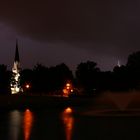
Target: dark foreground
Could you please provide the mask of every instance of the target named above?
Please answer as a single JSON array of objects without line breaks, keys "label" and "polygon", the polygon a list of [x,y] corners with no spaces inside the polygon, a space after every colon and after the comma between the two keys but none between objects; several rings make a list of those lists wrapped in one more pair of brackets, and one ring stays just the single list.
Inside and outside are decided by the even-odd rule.
[{"label": "dark foreground", "polygon": [[80,114],[76,116],[72,113],[77,111],[73,109],[72,108],[72,112],[66,111],[68,109],[59,110],[55,110],[51,111],[46,109],[47,110],[34,110],[26,109],[24,110],[18,110],[2,111],[0,117],[0,139],[3,140],[95,140],[133,140],[140,139],[140,132],[139,134],[140,126],[140,117],[132,116],[134,117],[124,116],[119,117],[111,116],[99,116],[84,116]]},{"label": "dark foreground", "polygon": [[80,97],[72,98],[44,96],[29,96],[25,95],[5,96],[0,96],[0,139],[3,140],[95,140],[131,140],[140,139],[140,132],[139,134],[140,126],[140,96],[139,91],[138,93],[118,94],[115,95],[111,93],[104,94],[99,97]]},{"label": "dark foreground", "polygon": [[[57,96],[29,95],[14,95],[4,96],[0,96],[0,108],[1,110],[12,109],[24,109],[28,108],[33,109],[38,109],[42,110],[50,108],[57,109],[55,108],[62,109],[68,107],[68,106],[78,108],[85,109],[85,111],[87,110],[86,114],[93,114],[99,112],[109,112],[112,114],[122,111],[120,112],[125,113],[129,113],[129,111],[131,112],[136,111],[137,113],[140,112],[140,91],[131,91],[129,92],[119,92],[117,93],[107,92],[100,94],[97,96],[86,96],[76,97],[72,97],[66,98],[68,97]],[[113,112],[113,113],[110,112],[114,111]]]},{"label": "dark foreground", "polygon": [[24,109],[28,108],[35,109],[40,109],[42,110],[48,108],[64,108],[68,106],[75,106],[79,107],[90,106],[90,105],[92,102],[93,98],[85,97],[86,98],[80,97],[70,98],[58,96],[42,96],[38,95],[34,96],[30,95],[31,96],[23,95],[11,95],[7,96],[0,96],[0,109]]}]

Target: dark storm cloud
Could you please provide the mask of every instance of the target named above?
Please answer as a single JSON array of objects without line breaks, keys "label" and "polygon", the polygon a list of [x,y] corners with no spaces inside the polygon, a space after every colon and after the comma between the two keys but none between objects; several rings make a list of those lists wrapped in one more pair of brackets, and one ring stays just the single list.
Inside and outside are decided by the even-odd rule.
[{"label": "dark storm cloud", "polygon": [[62,0],[36,0],[22,1],[17,0],[13,1],[7,1],[1,2],[0,7],[0,19],[8,24],[12,26],[21,34],[27,35],[34,39],[47,40],[70,40],[77,41],[77,40],[84,41],[104,42],[119,44],[126,44],[127,41],[132,44],[136,42],[138,43],[139,36],[140,30],[140,6],[139,1],[117,0],[114,1],[110,0],[93,0],[95,1],[87,0],[68,0],[70,1]]},{"label": "dark storm cloud", "polygon": [[[60,61],[64,59],[62,56],[68,57],[64,55],[64,50],[70,50],[69,54],[73,54],[74,51],[77,56],[73,56],[73,59],[69,58],[68,62],[74,63],[77,59],[77,63],[84,59],[91,59],[102,63],[100,63],[103,67],[112,66],[118,58],[123,62],[125,62],[128,55],[134,51],[140,50],[140,40],[139,42],[140,34],[140,4],[139,0],[93,0],[39,0],[12,0],[7,0],[0,2],[0,23],[11,28],[15,31],[20,35],[29,38],[34,42],[39,41],[41,44],[38,45],[38,47],[42,47],[42,51],[45,48],[44,52],[49,52],[50,47],[46,44],[52,42],[52,48],[57,52],[58,58],[62,58]],[[32,48],[31,52],[33,52],[35,47],[33,46],[29,46],[27,42],[24,43],[28,46]],[[56,59],[50,55],[50,64],[52,63],[52,59]],[[2,39],[3,33],[1,29],[0,42]],[[34,56],[38,59],[39,54]],[[45,61],[44,57],[39,59],[41,59]],[[42,56],[46,57],[46,53]],[[42,46],[42,41],[45,43]],[[7,30],[5,34],[7,35]],[[27,55],[28,50],[26,50]],[[78,52],[82,52],[81,54]]]}]

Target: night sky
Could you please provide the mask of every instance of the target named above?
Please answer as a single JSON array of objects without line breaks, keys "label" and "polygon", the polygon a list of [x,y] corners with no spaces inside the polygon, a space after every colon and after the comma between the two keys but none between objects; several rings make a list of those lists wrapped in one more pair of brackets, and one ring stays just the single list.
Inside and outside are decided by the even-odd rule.
[{"label": "night sky", "polygon": [[63,62],[67,64],[72,70],[76,70],[76,65],[81,62],[89,60],[97,62],[98,66],[103,70],[111,70],[116,65],[118,60],[120,60],[121,64],[125,64],[127,60],[128,55],[133,52],[140,50],[140,0],[71,0],[26,0],[5,0],[0,2],[0,64],[6,64],[10,68],[13,63],[15,48],[16,38],[18,38],[19,48],[21,62],[22,68],[31,68],[37,63],[41,63],[47,66],[54,66]]}]

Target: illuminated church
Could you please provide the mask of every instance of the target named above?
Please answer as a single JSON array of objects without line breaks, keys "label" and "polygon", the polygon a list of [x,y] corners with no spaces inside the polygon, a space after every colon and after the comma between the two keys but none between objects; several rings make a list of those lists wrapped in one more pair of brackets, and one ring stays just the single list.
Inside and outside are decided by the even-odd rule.
[{"label": "illuminated church", "polygon": [[20,70],[21,72],[20,61],[19,57],[18,44],[16,40],[16,44],[15,57],[13,66],[12,71],[11,84],[10,82],[11,88],[11,94],[17,94],[21,92],[22,92],[22,90],[20,82]]}]

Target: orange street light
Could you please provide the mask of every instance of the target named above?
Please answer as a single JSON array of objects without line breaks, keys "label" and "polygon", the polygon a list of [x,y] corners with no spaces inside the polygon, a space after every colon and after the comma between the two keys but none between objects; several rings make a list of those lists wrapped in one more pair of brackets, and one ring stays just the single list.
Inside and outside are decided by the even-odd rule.
[{"label": "orange street light", "polygon": [[26,89],[29,89],[31,87],[29,86],[31,85],[27,84],[25,85]]},{"label": "orange street light", "polygon": [[67,82],[66,87],[70,87],[71,85],[72,84],[68,83]]}]

